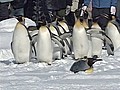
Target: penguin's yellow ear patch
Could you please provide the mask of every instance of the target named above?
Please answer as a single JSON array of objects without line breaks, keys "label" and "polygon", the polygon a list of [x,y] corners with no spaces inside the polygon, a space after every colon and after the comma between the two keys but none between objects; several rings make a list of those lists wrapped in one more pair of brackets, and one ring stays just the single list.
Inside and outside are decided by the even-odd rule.
[{"label": "penguin's yellow ear patch", "polygon": [[82,26],[83,24],[84,28],[89,28],[87,24],[87,22],[83,21]]},{"label": "penguin's yellow ear patch", "polygon": [[23,30],[24,25],[22,24],[20,23],[22,22],[19,22],[17,23],[15,28],[19,28],[19,29]]}]

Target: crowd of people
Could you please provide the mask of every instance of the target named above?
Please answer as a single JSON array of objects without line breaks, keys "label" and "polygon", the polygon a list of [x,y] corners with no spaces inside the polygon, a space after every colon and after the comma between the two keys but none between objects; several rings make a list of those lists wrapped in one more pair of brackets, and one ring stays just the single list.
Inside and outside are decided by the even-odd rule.
[{"label": "crowd of people", "polygon": [[[105,30],[105,28],[108,22],[111,18],[110,17],[111,15],[116,17],[116,21],[120,24],[120,0],[0,0],[0,21],[4,20],[8,18],[13,17],[23,16],[31,19],[36,22],[36,24],[38,27],[40,23],[44,20],[50,23],[55,20],[56,17],[64,17],[67,22],[68,25],[73,27],[75,22],[75,18],[74,14],[75,16],[74,12],[80,8],[82,8],[84,10],[86,10],[89,6],[89,4],[92,9],[91,10],[92,15],[91,17],[93,22],[98,22],[98,23],[103,30]],[[91,6],[90,4],[91,1]]]}]

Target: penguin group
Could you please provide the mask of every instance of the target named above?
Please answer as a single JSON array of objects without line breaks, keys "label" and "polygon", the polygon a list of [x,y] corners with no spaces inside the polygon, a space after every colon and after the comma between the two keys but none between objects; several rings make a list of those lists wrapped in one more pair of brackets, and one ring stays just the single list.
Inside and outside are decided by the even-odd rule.
[{"label": "penguin group", "polygon": [[69,39],[71,36],[71,32],[68,27],[65,21],[61,20],[57,20],[56,23],[57,24],[47,24],[46,21],[41,22],[39,27],[33,26],[26,27],[25,23],[25,19],[23,17],[19,17],[17,18],[18,22],[14,30],[11,44],[11,48],[15,59],[15,62],[19,64],[25,63],[31,61],[31,59],[37,59],[38,62],[44,62],[48,64],[49,65],[51,65],[53,61],[57,59],[61,59],[68,56],[66,55],[69,53],[70,55],[71,51],[71,40]]},{"label": "penguin group", "polygon": [[20,22],[17,23],[13,33],[12,43],[11,44],[12,51],[16,62],[17,63],[21,64],[24,63],[31,61],[32,58],[36,59],[39,62],[44,62],[50,65],[56,60],[64,59],[65,58],[69,56],[71,56],[75,61],[69,70],[75,73],[79,72],[80,71],[86,71],[92,68],[94,63],[102,60],[101,56],[103,43],[105,40],[106,44],[106,48],[108,55],[114,55],[114,53],[120,46],[120,31],[119,26],[116,25],[114,20],[109,22],[107,27],[106,30],[106,31],[101,30],[101,29],[97,23],[93,23],[91,27],[89,29],[88,25],[89,26],[87,22],[85,22],[84,18],[83,20],[79,20],[81,19],[77,17],[73,29],[69,28],[65,20],[63,18],[62,20],[58,18],[52,23],[46,23],[46,21],[41,22],[39,27],[30,26],[28,27],[25,26],[25,19],[22,17],[18,18],[18,20]]}]

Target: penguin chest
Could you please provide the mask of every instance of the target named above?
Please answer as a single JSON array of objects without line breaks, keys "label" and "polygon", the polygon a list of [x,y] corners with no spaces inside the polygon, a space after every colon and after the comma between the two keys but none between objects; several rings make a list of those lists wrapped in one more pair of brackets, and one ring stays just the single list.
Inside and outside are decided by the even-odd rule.
[{"label": "penguin chest", "polygon": [[[21,25],[21,27],[18,27],[14,30],[12,42],[12,50],[17,63],[21,63],[29,61],[30,57],[30,49],[31,51],[30,47],[31,49],[30,40],[26,29]],[[20,30],[21,29],[23,30]]]},{"label": "penguin chest", "polygon": [[112,41],[114,46],[114,50],[117,50],[120,46],[120,34],[116,26],[111,23],[109,23],[106,29],[107,31],[108,36],[109,36]]},{"label": "penguin chest", "polygon": [[73,50],[76,58],[84,58],[82,57],[87,56],[88,50],[89,49],[88,42],[88,38],[86,33],[84,29],[83,30],[79,30],[75,29],[73,32],[73,38],[72,36],[73,42]]},{"label": "penguin chest", "polygon": [[43,61],[49,63],[53,62],[52,61],[52,53],[53,55],[52,43],[50,34],[48,30],[44,31],[45,32],[40,31],[38,32],[37,45],[37,53],[38,61]]}]

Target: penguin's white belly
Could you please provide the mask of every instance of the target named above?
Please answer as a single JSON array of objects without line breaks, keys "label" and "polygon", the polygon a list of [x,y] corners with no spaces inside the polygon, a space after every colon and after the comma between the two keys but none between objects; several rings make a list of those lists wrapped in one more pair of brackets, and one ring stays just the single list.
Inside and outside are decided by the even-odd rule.
[{"label": "penguin's white belly", "polygon": [[111,23],[109,23],[106,29],[107,31],[108,36],[109,36],[113,43],[114,47],[114,51],[116,51],[120,46],[120,34],[116,26]]},{"label": "penguin's white belly", "polygon": [[94,37],[92,37],[92,55],[97,55],[99,58],[101,56],[102,48],[103,41],[101,39]]},{"label": "penguin's white belly", "polygon": [[85,56],[87,56],[88,51],[89,47],[88,44],[88,40],[85,30],[74,30],[73,33],[73,49],[75,57],[75,59],[82,58]]},{"label": "penguin's white belly", "polygon": [[53,51],[52,47],[52,43],[49,31],[42,31],[44,32],[40,31],[39,31],[38,35],[37,46],[37,57],[38,61],[45,62],[49,64],[53,63],[52,62]]},{"label": "penguin's white belly", "polygon": [[90,35],[86,35],[88,36],[88,44],[89,48],[87,56],[88,58],[92,58],[93,55],[92,50],[93,52],[92,44],[92,40]]},{"label": "penguin's white belly", "polygon": [[53,44],[53,60],[57,59],[61,59],[62,55],[62,51],[60,47],[54,42],[52,42]]},{"label": "penguin's white belly", "polygon": [[23,25],[18,25],[15,30],[13,36],[12,49],[15,59],[17,63],[21,63],[28,62],[30,59],[30,47],[31,47],[30,43],[30,39],[29,39],[27,31]]}]

